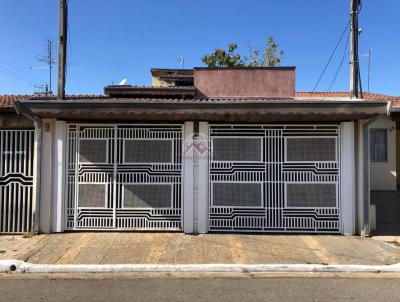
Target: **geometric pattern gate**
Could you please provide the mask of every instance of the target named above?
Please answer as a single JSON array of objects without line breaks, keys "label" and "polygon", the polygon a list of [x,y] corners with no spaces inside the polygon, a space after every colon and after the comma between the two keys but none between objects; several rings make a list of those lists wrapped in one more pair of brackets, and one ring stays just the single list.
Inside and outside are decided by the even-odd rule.
[{"label": "geometric pattern gate", "polygon": [[68,124],[68,133],[66,191],[66,230],[182,230],[182,125],[110,125]]},{"label": "geometric pattern gate", "polygon": [[209,126],[210,151],[209,172],[209,231],[277,232],[308,232],[341,233],[340,197],[340,180],[339,125],[240,125],[214,124]]},{"label": "geometric pattern gate", "polygon": [[34,223],[33,194],[33,177],[34,173],[33,169],[34,151],[34,130],[27,130],[0,130],[0,233],[21,233],[33,231]]}]

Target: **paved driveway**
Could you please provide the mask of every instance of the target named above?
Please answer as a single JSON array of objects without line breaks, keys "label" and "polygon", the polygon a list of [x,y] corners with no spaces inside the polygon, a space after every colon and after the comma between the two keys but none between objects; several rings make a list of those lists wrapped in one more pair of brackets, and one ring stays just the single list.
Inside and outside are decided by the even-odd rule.
[{"label": "paved driveway", "polygon": [[35,236],[31,238],[22,238],[22,236],[0,236],[0,259],[18,259],[34,263],[81,264],[122,264],[126,263],[177,264],[225,263],[255,264],[262,263],[314,263],[337,264],[390,264],[400,262],[400,247],[368,238],[336,236],[310,235],[249,235],[227,234],[185,235],[180,233],[70,233]]}]

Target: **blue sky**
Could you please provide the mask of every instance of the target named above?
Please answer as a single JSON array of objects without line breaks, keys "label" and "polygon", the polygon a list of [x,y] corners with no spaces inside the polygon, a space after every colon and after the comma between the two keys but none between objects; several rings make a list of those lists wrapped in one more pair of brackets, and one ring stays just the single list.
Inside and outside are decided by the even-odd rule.
[{"label": "blue sky", "polygon": [[[224,47],[231,42],[238,42],[240,52],[247,53],[249,44],[262,49],[268,35],[272,35],[285,52],[285,58],[281,66],[296,66],[296,90],[301,91],[311,91],[348,21],[349,15],[349,0],[192,0],[83,0],[69,0],[69,31],[67,93],[102,93],[104,86],[127,78],[129,84],[149,85],[151,80],[149,71],[150,67],[169,68],[179,68],[178,57],[185,57],[185,67],[202,66],[201,56],[212,51],[216,47]],[[56,43],[58,28],[58,0],[0,0],[0,94],[12,94],[31,93],[35,91],[33,83],[48,83],[48,70],[35,68],[41,63],[35,62],[35,56],[46,54],[48,37]],[[400,95],[400,59],[399,55],[400,43],[400,0],[363,0],[363,7],[360,17],[360,26],[363,30],[360,39],[360,55],[367,53],[372,48],[371,79],[371,92]],[[344,39],[317,90],[328,90],[343,54],[345,41]],[[347,54],[332,91],[348,90],[349,83],[348,70]],[[367,59],[364,55],[361,59],[363,86],[367,90]],[[54,70],[52,91],[56,91],[56,70]]]}]

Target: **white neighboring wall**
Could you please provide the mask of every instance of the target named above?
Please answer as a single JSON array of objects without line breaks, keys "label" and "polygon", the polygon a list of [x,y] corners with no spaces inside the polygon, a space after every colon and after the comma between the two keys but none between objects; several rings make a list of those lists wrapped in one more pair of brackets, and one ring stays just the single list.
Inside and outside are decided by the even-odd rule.
[{"label": "white neighboring wall", "polygon": [[397,189],[396,168],[396,123],[386,116],[382,116],[370,125],[369,129],[387,129],[388,145],[388,160],[385,162],[371,162],[370,167],[370,176],[371,190],[391,190],[395,191]]}]

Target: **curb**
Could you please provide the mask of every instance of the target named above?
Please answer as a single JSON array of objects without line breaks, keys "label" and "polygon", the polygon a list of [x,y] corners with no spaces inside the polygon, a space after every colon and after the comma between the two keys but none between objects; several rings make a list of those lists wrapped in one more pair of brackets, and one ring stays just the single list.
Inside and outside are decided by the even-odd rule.
[{"label": "curb", "polygon": [[64,265],[50,264],[35,264],[29,263],[19,260],[0,260],[0,273],[94,273],[102,273],[119,272],[123,273],[130,272],[241,272],[245,273],[260,272],[346,272],[350,273],[359,272],[400,272],[400,263],[389,265],[335,265],[313,264],[183,264],[173,265],[167,264],[163,265],[153,264],[119,264],[113,265],[103,264],[68,264]]}]

